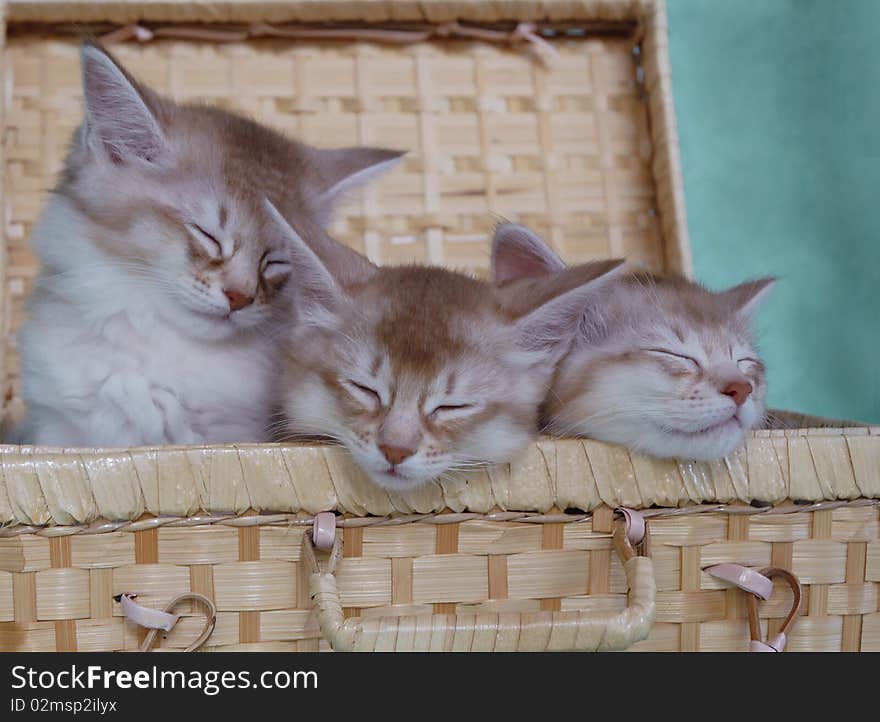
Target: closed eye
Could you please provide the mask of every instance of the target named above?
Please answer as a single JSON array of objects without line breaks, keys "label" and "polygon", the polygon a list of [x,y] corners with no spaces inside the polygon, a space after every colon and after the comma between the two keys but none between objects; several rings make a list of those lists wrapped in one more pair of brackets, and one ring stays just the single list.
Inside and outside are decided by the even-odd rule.
[{"label": "closed eye", "polygon": [[657,348],[644,348],[643,351],[650,353],[659,354],[673,357],[684,360],[691,363],[695,368],[699,369],[700,365],[697,360],[690,356],[665,349]]},{"label": "closed eye", "polygon": [[744,373],[757,370],[760,373],[764,368],[763,363],[758,359],[751,357],[744,357],[737,360],[737,367]]},{"label": "closed eye", "polygon": [[261,261],[261,273],[266,280],[274,280],[279,279],[283,276],[288,276],[292,269],[290,262],[285,259],[271,258],[267,258],[265,255]]},{"label": "closed eye", "polygon": [[221,257],[223,253],[223,248],[221,244],[213,235],[209,233],[203,228],[197,224],[187,224],[187,227],[191,234],[198,239],[209,255],[215,258]]},{"label": "closed eye", "polygon": [[374,405],[381,406],[382,402],[381,396],[378,391],[368,386],[362,384],[350,379],[348,379],[342,382],[342,386],[357,400],[364,404],[372,406]]},{"label": "closed eye", "polygon": [[439,405],[435,407],[429,412],[428,416],[434,418],[441,416],[453,417],[469,413],[477,408],[476,404],[471,403],[467,404],[449,404]]}]

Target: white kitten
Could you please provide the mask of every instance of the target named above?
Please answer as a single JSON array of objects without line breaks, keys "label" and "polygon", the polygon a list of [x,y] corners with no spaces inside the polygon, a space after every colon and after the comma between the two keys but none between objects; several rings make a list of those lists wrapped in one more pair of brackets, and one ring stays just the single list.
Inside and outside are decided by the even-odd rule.
[{"label": "white kitten", "polygon": [[[578,435],[620,444],[657,456],[704,460],[723,458],[742,443],[746,432],[760,423],[765,413],[766,388],[765,369],[754,346],[749,326],[753,314],[772,287],[773,279],[754,280],[716,294],[682,277],[636,271],[616,277],[607,285],[605,298],[584,309],[577,338],[569,354],[562,360],[544,407],[546,430],[559,436]],[[527,306],[533,299],[544,300],[549,290],[573,274],[582,276],[585,266],[567,267],[540,238],[522,226],[506,223],[498,227],[493,244],[493,278],[509,302]]]},{"label": "white kitten", "polygon": [[82,54],[86,119],[75,137],[61,178],[33,233],[32,243],[43,263],[19,338],[27,416],[15,436],[19,443],[61,446],[119,446],[265,441],[273,403],[274,340],[291,311],[284,288],[292,271],[289,245],[268,218],[261,198],[270,196],[287,219],[307,237],[318,235],[339,193],[393,163],[400,153],[375,149],[316,150],[245,119],[213,108],[175,104],[133,80],[101,47],[85,45]]}]

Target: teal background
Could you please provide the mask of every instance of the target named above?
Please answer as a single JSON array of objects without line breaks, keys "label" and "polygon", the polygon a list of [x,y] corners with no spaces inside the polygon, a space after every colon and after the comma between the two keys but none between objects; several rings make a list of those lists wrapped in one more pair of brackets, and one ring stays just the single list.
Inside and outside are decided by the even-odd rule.
[{"label": "teal background", "polygon": [[775,275],[781,279],[758,316],[758,340],[769,371],[770,405],[811,413],[880,423],[880,64],[880,0],[667,0],[674,93],[681,146],[687,208],[697,277],[715,290],[754,276]]}]

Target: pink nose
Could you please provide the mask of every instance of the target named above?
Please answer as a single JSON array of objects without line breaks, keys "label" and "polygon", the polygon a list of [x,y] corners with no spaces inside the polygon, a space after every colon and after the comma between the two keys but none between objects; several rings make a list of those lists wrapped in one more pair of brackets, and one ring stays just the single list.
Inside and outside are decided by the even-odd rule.
[{"label": "pink nose", "polygon": [[387,445],[380,444],[379,447],[386,459],[392,466],[400,464],[407,458],[413,455],[416,451],[411,449]]},{"label": "pink nose", "polygon": [[224,295],[228,298],[230,306],[230,310],[234,312],[243,308],[253,303],[254,297],[243,294],[233,289],[224,289]]},{"label": "pink nose", "polygon": [[753,389],[751,384],[747,382],[730,382],[721,391],[722,394],[731,397],[738,407],[744,404]]}]

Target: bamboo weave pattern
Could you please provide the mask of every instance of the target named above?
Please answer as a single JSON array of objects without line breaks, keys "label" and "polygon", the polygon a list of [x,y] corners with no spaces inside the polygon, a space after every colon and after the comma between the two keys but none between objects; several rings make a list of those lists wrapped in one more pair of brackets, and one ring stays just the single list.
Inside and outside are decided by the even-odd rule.
[{"label": "bamboo weave pattern", "polygon": [[[412,150],[401,166],[342,210],[332,230],[336,238],[382,263],[427,262],[484,272],[488,264],[488,240],[497,215],[523,221],[542,234],[571,261],[623,255],[657,269],[666,265],[655,208],[654,185],[650,172],[651,148],[645,106],[640,102],[631,40],[554,40],[562,57],[547,69],[525,53],[483,43],[421,44],[399,48],[357,43],[327,45],[270,41],[217,45],[176,41],[142,46],[120,45],[113,48],[124,64],[151,86],[179,100],[202,101],[243,112],[318,146],[372,144]],[[27,35],[10,39],[7,56],[12,98],[6,114],[7,263],[5,338],[13,339],[37,268],[27,242],[82,114],[77,42]],[[6,355],[8,397],[18,396],[17,362],[12,341]]]},{"label": "bamboo weave pattern", "polygon": [[[209,650],[323,650],[309,594],[310,567],[301,557],[303,526],[242,526],[171,527],[47,538],[28,534],[0,540],[0,650],[116,650],[137,648],[143,631],[125,622],[113,595],[136,591],[140,603],[160,609],[177,594],[193,591],[213,598],[219,611]],[[757,567],[771,565],[791,568],[804,586],[803,614],[792,626],[789,650],[880,650],[880,512],[876,503],[780,513],[707,512],[685,515],[659,514],[649,519],[649,548],[656,579],[656,621],[647,639],[632,646],[633,650],[746,650],[749,638],[744,595],[701,571],[705,566],[725,561]],[[338,565],[338,589],[345,615],[368,619],[426,614],[501,615],[564,612],[615,613],[626,607],[626,579],[612,546],[610,516],[601,510],[579,522],[537,524],[476,520],[445,524],[409,524],[343,528],[345,555]],[[775,635],[792,602],[788,586],[778,585],[759,611],[765,637]],[[160,647],[182,649],[203,629],[203,614],[182,609],[184,616]],[[486,648],[477,628],[461,628],[441,644],[450,649]]]},{"label": "bamboo weave pattern", "polygon": [[[460,615],[475,619],[438,644],[449,649],[510,648],[507,632],[489,640],[476,620],[514,615],[612,614],[626,607],[624,569],[612,551],[610,506],[681,507],[648,510],[650,546],[656,581],[656,624],[635,650],[746,650],[749,638],[743,595],[701,571],[718,561],[790,568],[804,584],[804,612],[790,634],[789,650],[880,650],[880,511],[880,428],[757,432],[727,461],[709,465],[652,460],[592,441],[540,441],[514,463],[407,494],[387,494],[369,485],[338,448],[279,446],[111,450],[0,449],[0,636],[0,650],[117,650],[138,648],[144,632],[125,622],[113,595],[130,591],[156,609],[183,592],[205,594],[219,609],[211,650],[324,650],[309,597],[309,569],[299,555],[309,515],[329,509],[342,512],[343,553],[337,579],[344,619]],[[203,100],[243,111],[319,145],[370,143],[414,148],[402,167],[342,210],[332,231],[343,241],[385,264],[421,260],[483,271],[488,261],[487,234],[494,212],[531,225],[570,261],[626,254],[655,268],[691,270],[662,0],[586,0],[493,2],[304,0],[181,2],[14,2],[2,5],[14,25],[3,54],[4,243],[0,245],[1,369],[8,411],[17,407],[18,373],[13,337],[36,268],[26,241],[82,110],[75,43],[18,23],[199,23],[296,23],[603,22],[629,28],[617,37],[553,41],[562,58],[547,68],[518,51],[479,43],[429,43],[400,48],[361,43],[314,44],[265,41],[218,45],[180,40],[117,48],[123,61],[154,87],[182,100]],[[781,585],[759,611],[764,636],[776,634],[791,601]],[[202,617],[185,613],[161,647],[183,650],[201,630]],[[796,507],[788,499],[820,502]]]},{"label": "bamboo weave pattern", "polygon": [[802,500],[880,498],[880,428],[866,429],[754,432],[743,447],[725,460],[708,464],[650,458],[592,440],[544,440],[530,446],[515,463],[478,470],[406,492],[388,492],[370,482],[341,448],[329,446],[270,445],[57,452],[8,446],[0,456],[0,524],[87,524],[98,519],[133,520],[145,513],[186,517],[201,512],[230,512],[241,514],[249,509],[314,513],[332,510],[360,516],[438,512],[446,509],[484,513],[494,509],[545,512],[553,508],[591,510],[601,505],[643,508],[706,502],[752,501],[776,504],[788,498]]}]

